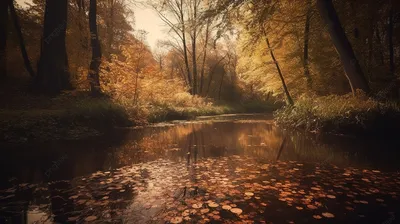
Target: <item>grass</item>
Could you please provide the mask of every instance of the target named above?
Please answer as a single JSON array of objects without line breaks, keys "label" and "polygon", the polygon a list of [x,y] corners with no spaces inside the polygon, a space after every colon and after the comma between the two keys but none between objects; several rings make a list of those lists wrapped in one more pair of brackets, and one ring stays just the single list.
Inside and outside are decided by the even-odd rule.
[{"label": "grass", "polygon": [[277,123],[284,126],[315,132],[357,135],[360,134],[376,134],[393,128],[398,129],[400,122],[399,118],[400,110],[397,104],[385,102],[386,103],[379,102],[360,93],[356,97],[350,94],[342,96],[334,95],[312,98],[302,97],[296,101],[294,106],[287,106],[275,112],[274,116]]},{"label": "grass", "polygon": [[45,141],[63,139],[77,139],[99,135],[113,130],[113,127],[120,127],[141,126],[152,123],[175,120],[189,120],[199,116],[217,115],[231,113],[267,112],[271,112],[281,105],[269,102],[250,102],[243,104],[228,104],[221,102],[217,104],[206,102],[201,98],[197,97],[190,98],[184,100],[180,99],[162,103],[153,103],[145,105],[135,106],[131,104],[121,102],[117,103],[108,97],[96,98],[89,97],[87,93],[81,92],[72,92],[53,98],[41,96],[21,96],[17,99],[12,99],[13,105],[9,105],[5,108],[0,109],[0,142],[10,142]]},{"label": "grass", "polygon": [[32,140],[39,141],[44,141],[62,139],[76,139],[99,135],[108,131],[113,127],[118,126],[130,126],[131,122],[124,108],[113,103],[109,100],[105,99],[95,99],[85,98],[78,101],[74,104],[70,103],[54,105],[50,108],[11,109],[4,109],[0,110],[0,142],[24,142]]}]

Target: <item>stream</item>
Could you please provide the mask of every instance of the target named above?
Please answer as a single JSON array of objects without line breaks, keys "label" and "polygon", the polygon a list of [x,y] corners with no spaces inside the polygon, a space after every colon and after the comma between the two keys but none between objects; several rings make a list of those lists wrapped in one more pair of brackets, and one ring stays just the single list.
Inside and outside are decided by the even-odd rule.
[{"label": "stream", "polygon": [[111,135],[76,141],[60,141],[22,145],[2,145],[0,184],[0,223],[198,223],[379,223],[392,224],[400,220],[400,174],[400,140],[382,140],[322,135],[317,136],[293,130],[283,130],[275,125],[271,115],[248,115],[227,115],[211,117],[201,117],[193,121],[179,121],[132,129],[118,129]]}]

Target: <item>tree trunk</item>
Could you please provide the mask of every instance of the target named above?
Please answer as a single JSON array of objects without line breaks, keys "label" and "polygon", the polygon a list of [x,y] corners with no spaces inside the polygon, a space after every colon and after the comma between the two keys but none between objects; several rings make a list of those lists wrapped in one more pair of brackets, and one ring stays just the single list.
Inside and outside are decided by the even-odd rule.
[{"label": "tree trunk", "polygon": [[355,94],[356,90],[360,89],[369,94],[370,89],[367,81],[364,76],[363,72],[356,57],[352,47],[342,27],[333,4],[331,0],[317,0],[317,6],[320,14],[323,20],[327,26],[328,30],[334,45],[339,55],[347,77],[349,81],[353,94]]},{"label": "tree trunk", "polygon": [[0,3],[0,79],[3,79],[7,77],[7,53],[6,48],[7,44],[8,28],[7,30],[8,16],[8,9],[11,2],[11,0],[2,0]]},{"label": "tree trunk", "polygon": [[111,60],[112,49],[112,45],[114,41],[114,16],[115,0],[107,0],[109,1],[110,13],[109,18],[107,18],[107,29],[108,33],[107,42],[107,56],[108,60]]},{"label": "tree trunk", "polygon": [[71,87],[69,78],[70,78],[66,48],[66,44],[65,37],[66,39],[67,18],[68,0],[46,0],[42,41],[41,46],[41,53],[38,65],[38,74],[35,80],[35,85],[38,91],[50,94],[57,94],[66,89]]},{"label": "tree trunk", "polygon": [[197,65],[197,55],[196,51],[197,37],[197,29],[196,31],[197,25],[197,1],[195,0],[194,3],[194,15],[192,27],[193,31],[192,42],[192,59],[193,83],[193,95],[195,95],[199,92],[197,90],[198,86],[198,82]]},{"label": "tree trunk", "polygon": [[304,36],[304,55],[303,62],[304,74],[307,80],[307,85],[310,90],[312,87],[312,80],[310,75],[309,62],[309,38],[310,28],[310,24],[312,9],[312,0],[307,0],[307,12],[305,25]]},{"label": "tree trunk", "polygon": [[88,75],[90,84],[91,92],[92,96],[97,96],[101,95],[100,83],[99,76],[99,70],[101,62],[101,56],[102,58],[101,51],[100,42],[99,40],[97,28],[97,0],[90,0],[89,19],[89,25],[91,37],[92,58],[91,60],[89,73]]},{"label": "tree trunk", "polygon": [[393,10],[393,4],[391,0],[390,2],[391,6],[390,7],[388,23],[388,39],[389,39],[388,43],[389,51],[389,55],[390,71],[393,76],[395,73],[394,53],[393,34],[393,19],[394,15]]},{"label": "tree trunk", "polygon": [[10,8],[10,13],[13,21],[18,38],[21,52],[24,62],[26,68],[31,77],[35,77],[35,73],[33,69],[29,58],[26,50],[25,43],[22,33],[18,18],[14,5],[13,1],[12,0],[9,6]]},{"label": "tree trunk", "polygon": [[281,80],[284,91],[287,99],[287,103],[290,105],[294,105],[293,99],[292,98],[290,94],[283,76],[279,65],[276,59],[272,48],[271,48],[269,40],[266,35],[265,31],[264,30],[264,34],[266,38],[266,42],[272,58],[276,66],[279,76]]},{"label": "tree trunk", "polygon": [[209,37],[209,32],[210,20],[209,18],[206,27],[206,34],[204,48],[204,52],[203,56],[202,67],[200,81],[200,86],[199,93],[202,94],[203,89],[204,77],[205,69],[205,65],[207,54],[207,49]]},{"label": "tree trunk", "polygon": [[192,85],[192,80],[191,73],[189,65],[187,44],[186,41],[186,29],[184,17],[183,8],[183,0],[180,0],[179,6],[180,10],[180,17],[182,28],[182,40],[184,55],[184,60],[187,74],[187,78],[189,85],[189,91],[192,95],[193,94]]}]

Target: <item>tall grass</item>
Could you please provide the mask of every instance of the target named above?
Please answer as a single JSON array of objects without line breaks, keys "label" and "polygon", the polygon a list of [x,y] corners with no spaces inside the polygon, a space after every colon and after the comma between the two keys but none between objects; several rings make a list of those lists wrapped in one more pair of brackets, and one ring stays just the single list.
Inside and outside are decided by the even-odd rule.
[{"label": "tall grass", "polygon": [[383,103],[368,97],[365,94],[359,93],[355,96],[349,94],[341,96],[333,95],[313,98],[301,97],[296,101],[294,106],[287,106],[275,112],[274,115],[277,123],[286,126],[302,129],[309,131],[324,132],[352,132],[375,131],[371,129],[382,128],[382,125],[378,125],[377,122],[391,122],[387,119],[393,119],[392,115],[399,114],[400,110],[397,104],[389,103]]}]

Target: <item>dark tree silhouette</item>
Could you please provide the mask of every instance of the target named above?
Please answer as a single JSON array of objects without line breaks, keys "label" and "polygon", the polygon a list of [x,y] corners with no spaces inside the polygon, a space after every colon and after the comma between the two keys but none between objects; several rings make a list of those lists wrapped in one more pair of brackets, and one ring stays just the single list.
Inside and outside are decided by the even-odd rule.
[{"label": "dark tree silhouette", "polygon": [[331,0],[317,0],[317,4],[318,10],[324,22],[327,26],[328,30],[334,45],[340,57],[341,62],[344,68],[345,72],[350,84],[353,94],[358,89],[360,89],[367,93],[371,92],[370,91],[369,86],[358,61],[356,57],[353,49],[346,35],[338,17],[337,13]]},{"label": "dark tree silhouette", "polygon": [[18,38],[20,48],[21,52],[24,62],[26,68],[31,77],[35,77],[35,73],[32,67],[25,45],[25,43],[19,22],[19,21],[14,5],[13,1],[11,1],[10,5],[9,3],[11,17],[13,21]]},{"label": "dark tree silhouette", "polygon": [[41,55],[38,64],[38,74],[35,81],[36,87],[40,92],[51,94],[57,94],[66,89],[70,88],[68,61],[66,49],[66,42],[67,14],[68,0],[46,0],[43,35],[41,45]]},{"label": "dark tree silhouette", "polygon": [[8,10],[11,0],[2,0],[0,3],[0,78],[5,78],[7,75],[7,68],[6,64],[7,60],[6,48],[7,44],[7,37],[8,31],[7,27],[8,19]]},{"label": "dark tree silhouette", "polygon": [[99,69],[101,62],[101,56],[102,58],[100,43],[98,35],[97,26],[97,18],[96,20],[97,12],[97,1],[95,0],[90,0],[89,19],[89,25],[91,37],[92,57],[90,65],[89,75],[90,86],[92,95],[97,96],[101,94],[100,84],[99,77]]}]

